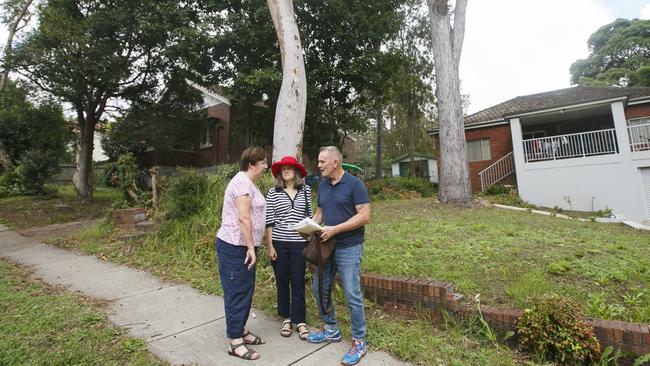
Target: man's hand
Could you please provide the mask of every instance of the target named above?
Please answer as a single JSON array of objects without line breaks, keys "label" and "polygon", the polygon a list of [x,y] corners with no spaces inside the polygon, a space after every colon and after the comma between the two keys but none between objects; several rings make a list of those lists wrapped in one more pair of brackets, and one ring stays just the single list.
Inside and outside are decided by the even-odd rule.
[{"label": "man's hand", "polygon": [[244,264],[248,264],[248,270],[252,269],[256,261],[256,256],[255,249],[253,248],[248,248],[247,250],[246,257],[244,263]]},{"label": "man's hand", "polygon": [[323,229],[320,234],[321,240],[326,241],[332,238],[339,233],[335,226],[324,226]]}]

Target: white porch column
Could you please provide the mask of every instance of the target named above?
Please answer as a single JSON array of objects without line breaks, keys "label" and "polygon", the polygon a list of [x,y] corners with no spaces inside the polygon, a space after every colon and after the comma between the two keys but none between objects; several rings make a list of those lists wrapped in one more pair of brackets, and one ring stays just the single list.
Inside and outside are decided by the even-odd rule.
[{"label": "white porch column", "polygon": [[523,147],[523,140],[521,124],[519,118],[511,118],[510,121],[510,127],[512,140],[513,150],[513,154],[517,178],[518,190],[522,189],[519,187],[524,166],[525,162]]},{"label": "white porch column", "polygon": [[620,156],[623,161],[630,161],[631,157],[631,152],[625,116],[623,102],[615,102],[611,104],[611,108],[614,124],[619,152]]}]

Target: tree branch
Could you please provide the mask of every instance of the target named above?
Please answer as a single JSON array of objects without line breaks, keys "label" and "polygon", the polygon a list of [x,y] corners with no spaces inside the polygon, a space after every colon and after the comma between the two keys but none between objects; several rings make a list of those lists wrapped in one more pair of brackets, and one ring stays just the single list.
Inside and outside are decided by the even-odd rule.
[{"label": "tree branch", "polygon": [[466,10],[467,4],[467,0],[456,0],[456,5],[454,11],[454,23],[452,35],[452,55],[454,63],[456,70],[458,70],[462,49],[464,39],[465,27]]},{"label": "tree branch", "polygon": [[[5,47],[4,51],[4,55],[5,59],[12,53],[12,47],[13,39],[17,31],[21,21],[25,16],[33,0],[26,0],[21,9],[20,13],[16,15],[14,22],[10,25],[9,29],[9,33]],[[0,94],[4,90],[8,77],[9,71],[10,71],[6,64],[3,67],[3,72],[0,76]]]}]

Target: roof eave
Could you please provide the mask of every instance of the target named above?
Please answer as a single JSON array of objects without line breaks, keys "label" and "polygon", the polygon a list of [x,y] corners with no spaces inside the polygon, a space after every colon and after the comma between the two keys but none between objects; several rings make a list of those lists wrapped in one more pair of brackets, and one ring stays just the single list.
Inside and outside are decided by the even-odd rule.
[{"label": "roof eave", "polygon": [[619,101],[624,101],[628,99],[627,95],[619,97],[605,99],[582,103],[551,108],[528,112],[520,113],[509,115],[504,115],[504,119],[508,119],[515,118],[538,115],[543,114],[547,114],[555,112],[559,112],[567,110],[580,109],[587,107],[605,104],[611,103]]}]

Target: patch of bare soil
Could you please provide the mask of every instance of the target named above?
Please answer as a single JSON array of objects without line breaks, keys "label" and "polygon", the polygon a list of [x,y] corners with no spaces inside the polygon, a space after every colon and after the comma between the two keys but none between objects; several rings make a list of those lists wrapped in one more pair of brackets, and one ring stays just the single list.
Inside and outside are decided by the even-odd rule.
[{"label": "patch of bare soil", "polygon": [[61,224],[55,224],[19,231],[20,235],[28,236],[40,241],[57,238],[66,238],[76,231],[83,228],[96,224],[97,220],[81,220],[83,221],[78,221]]}]

